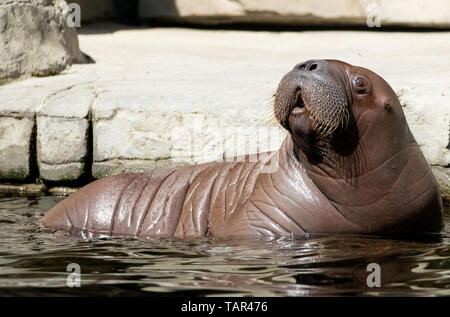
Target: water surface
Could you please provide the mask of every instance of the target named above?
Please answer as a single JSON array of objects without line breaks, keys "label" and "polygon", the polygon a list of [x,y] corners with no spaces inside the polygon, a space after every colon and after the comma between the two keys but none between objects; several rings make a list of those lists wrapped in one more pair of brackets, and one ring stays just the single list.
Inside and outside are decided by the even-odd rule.
[{"label": "water surface", "polygon": [[[450,209],[445,212],[445,228],[442,234],[411,239],[389,239],[350,237],[333,237],[283,238],[248,241],[205,239],[188,240],[120,238],[88,238],[44,230],[38,224],[41,216],[63,198],[48,196],[29,197],[19,196],[0,196],[0,296],[68,296],[72,295],[141,296],[342,296],[352,295],[371,296],[450,296]],[[366,281],[368,275],[367,268],[368,263],[379,263],[381,270],[381,288],[368,288]],[[81,269],[81,288],[67,288],[67,266],[71,263],[78,263]]]}]

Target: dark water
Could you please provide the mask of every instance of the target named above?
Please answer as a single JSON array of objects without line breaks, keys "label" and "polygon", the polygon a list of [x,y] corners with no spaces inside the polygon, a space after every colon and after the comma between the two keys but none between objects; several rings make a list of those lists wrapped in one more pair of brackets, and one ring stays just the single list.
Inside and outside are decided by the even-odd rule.
[{"label": "dark water", "polygon": [[[446,227],[443,234],[414,240],[398,240],[350,237],[313,237],[302,239],[285,238],[254,241],[244,241],[201,239],[187,241],[162,239],[107,238],[87,239],[71,236],[63,232],[53,233],[41,229],[37,223],[44,213],[62,198],[42,197],[0,197],[0,296],[92,295],[123,296],[149,295],[227,296],[312,296],[334,295],[393,296],[435,296],[450,295],[450,211],[446,211],[445,217]],[[368,288],[366,280],[369,273],[366,269],[369,263],[379,263],[381,271],[381,288]],[[65,270],[70,263],[78,263],[81,269],[81,288],[68,288],[66,282],[69,273]]]}]

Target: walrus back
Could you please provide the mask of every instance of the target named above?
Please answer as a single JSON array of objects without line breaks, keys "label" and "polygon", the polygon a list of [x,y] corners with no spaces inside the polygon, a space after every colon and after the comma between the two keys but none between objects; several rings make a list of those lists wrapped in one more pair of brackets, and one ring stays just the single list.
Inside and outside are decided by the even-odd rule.
[{"label": "walrus back", "polygon": [[51,228],[60,229],[75,229],[102,234],[113,235],[140,236],[173,236],[177,226],[192,173],[191,169],[179,168],[154,171],[149,173],[125,174],[107,177],[93,182],[74,193],[51,209],[43,218],[44,225]]}]

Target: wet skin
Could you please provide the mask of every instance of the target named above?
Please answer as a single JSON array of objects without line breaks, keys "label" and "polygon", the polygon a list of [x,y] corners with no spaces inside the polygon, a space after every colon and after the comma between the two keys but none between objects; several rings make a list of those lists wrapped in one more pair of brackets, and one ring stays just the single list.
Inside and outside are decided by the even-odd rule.
[{"label": "wet skin", "polygon": [[[289,132],[279,151],[268,153],[256,161],[236,162],[218,162],[160,170],[137,174],[124,174],[103,178],[84,187],[51,209],[42,220],[46,226],[59,229],[74,229],[111,235],[184,237],[203,236],[229,237],[236,236],[327,234],[357,234],[388,235],[438,232],[442,226],[442,202],[436,181],[408,126],[399,101],[391,87],[380,77],[371,71],[336,60],[311,60],[297,65],[281,80],[275,96],[274,113],[277,120]],[[267,166],[278,166],[274,170]]]}]

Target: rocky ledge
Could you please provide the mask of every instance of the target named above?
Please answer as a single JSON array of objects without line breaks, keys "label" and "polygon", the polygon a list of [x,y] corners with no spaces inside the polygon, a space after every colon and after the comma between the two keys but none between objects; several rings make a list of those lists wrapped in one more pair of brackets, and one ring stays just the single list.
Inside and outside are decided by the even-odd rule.
[{"label": "rocky ledge", "polygon": [[199,163],[234,155],[278,148],[286,133],[264,114],[272,101],[272,96],[281,77],[298,62],[313,58],[336,58],[374,70],[390,83],[400,98],[410,126],[428,161],[432,165],[443,190],[449,187],[450,152],[449,148],[450,122],[450,88],[449,32],[421,33],[340,31],[282,32],[262,32],[176,29],[123,29],[116,25],[104,25],[83,29],[79,35],[80,47],[96,60],[95,64],[74,65],[57,76],[29,79],[0,86],[0,182],[33,182],[37,179],[47,184],[69,183],[129,171],[142,171],[165,166]]}]

